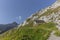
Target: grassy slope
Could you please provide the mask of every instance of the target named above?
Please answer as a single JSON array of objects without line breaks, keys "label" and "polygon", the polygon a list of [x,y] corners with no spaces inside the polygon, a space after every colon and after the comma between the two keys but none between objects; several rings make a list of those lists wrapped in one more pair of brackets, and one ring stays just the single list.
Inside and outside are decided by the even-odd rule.
[{"label": "grassy slope", "polygon": [[41,24],[34,27],[33,25],[29,26],[31,25],[26,25],[23,27],[18,28],[20,29],[13,29],[5,33],[1,36],[0,35],[0,40],[47,40],[47,39],[52,31],[52,30],[56,30],[55,24],[53,23],[44,23],[46,24]]}]

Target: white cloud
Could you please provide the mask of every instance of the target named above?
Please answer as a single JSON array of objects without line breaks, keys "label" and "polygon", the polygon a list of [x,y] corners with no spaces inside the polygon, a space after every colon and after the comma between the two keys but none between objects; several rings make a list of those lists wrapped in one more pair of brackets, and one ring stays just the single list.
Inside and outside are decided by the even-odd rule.
[{"label": "white cloud", "polygon": [[21,18],[23,17],[19,16],[19,20],[21,20]]},{"label": "white cloud", "polygon": [[22,18],[23,17],[20,16],[16,17],[18,20],[21,20]]}]

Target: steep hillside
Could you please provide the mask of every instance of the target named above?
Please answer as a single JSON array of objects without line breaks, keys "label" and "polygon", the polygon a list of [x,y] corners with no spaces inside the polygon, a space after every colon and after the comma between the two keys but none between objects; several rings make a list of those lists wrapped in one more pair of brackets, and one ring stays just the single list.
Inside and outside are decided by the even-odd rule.
[{"label": "steep hillside", "polygon": [[50,6],[46,8],[41,10],[42,11],[39,11],[34,14],[33,14],[28,18],[27,19],[26,21],[25,21],[16,28],[10,30],[0,35],[0,40],[60,40],[59,38],[60,38],[60,37],[58,37],[56,36],[60,36],[60,30],[59,32],[60,28],[60,2],[58,1],[55,2],[55,3]]},{"label": "steep hillside", "polygon": [[48,23],[40,24],[36,26],[34,26],[30,24],[23,26],[21,26],[21,27],[17,29],[13,29],[9,31],[8,31],[5,33],[1,35],[0,36],[0,40],[47,40],[47,39],[52,31],[52,30],[56,30],[55,24],[50,22]]}]

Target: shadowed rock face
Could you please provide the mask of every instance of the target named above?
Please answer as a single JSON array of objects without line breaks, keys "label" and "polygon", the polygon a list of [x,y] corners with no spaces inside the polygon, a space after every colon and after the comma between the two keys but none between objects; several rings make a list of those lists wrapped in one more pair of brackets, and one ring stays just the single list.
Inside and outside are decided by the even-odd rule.
[{"label": "shadowed rock face", "polygon": [[8,24],[0,24],[0,34],[1,34],[13,28],[18,26],[19,25],[15,22]]},{"label": "shadowed rock face", "polygon": [[41,20],[33,20],[37,23],[40,24],[41,23],[45,23],[45,21]]}]

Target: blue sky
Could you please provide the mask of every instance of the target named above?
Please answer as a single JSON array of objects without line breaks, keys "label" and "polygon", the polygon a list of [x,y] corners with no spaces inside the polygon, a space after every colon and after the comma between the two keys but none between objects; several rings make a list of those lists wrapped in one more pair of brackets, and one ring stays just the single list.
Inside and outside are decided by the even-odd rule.
[{"label": "blue sky", "polygon": [[37,11],[50,5],[56,1],[57,0],[0,0],[0,24],[5,24],[10,23],[16,21],[18,23],[20,23],[24,21],[25,19],[26,21],[26,17],[27,18],[31,15]]}]

